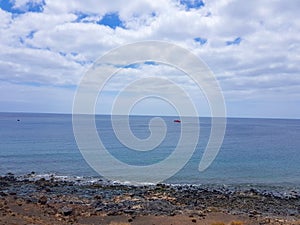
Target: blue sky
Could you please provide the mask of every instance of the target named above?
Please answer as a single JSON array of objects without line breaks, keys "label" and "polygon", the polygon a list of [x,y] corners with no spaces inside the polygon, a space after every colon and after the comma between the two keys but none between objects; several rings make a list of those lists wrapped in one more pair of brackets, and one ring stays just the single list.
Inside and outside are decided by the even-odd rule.
[{"label": "blue sky", "polygon": [[[0,49],[0,111],[35,112],[56,112],[71,113],[74,94],[81,78],[96,59],[113,49],[120,46],[138,41],[157,40],[166,41],[186,48],[204,61],[212,70],[222,89],[229,117],[259,117],[300,118],[300,68],[299,64],[300,46],[300,16],[298,12],[300,2],[296,0],[280,1],[255,0],[247,3],[236,0],[207,1],[195,0],[165,0],[118,1],[76,0],[65,1],[55,0],[0,0]],[[119,91],[135,79],[146,76],[158,76],[170,79],[187,90],[202,116],[210,115],[209,108],[204,96],[191,81],[178,71],[155,63],[146,63],[141,65],[127,66],[108,83],[100,97],[97,107],[98,113],[109,113],[114,99]],[[160,101],[148,100],[136,106],[133,112],[139,114],[174,114],[172,107]]]}]

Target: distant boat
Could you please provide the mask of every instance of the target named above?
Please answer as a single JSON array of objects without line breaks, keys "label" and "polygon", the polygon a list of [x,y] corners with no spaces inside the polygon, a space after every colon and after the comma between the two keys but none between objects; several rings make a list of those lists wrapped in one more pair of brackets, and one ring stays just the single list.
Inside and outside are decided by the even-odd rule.
[{"label": "distant boat", "polygon": [[177,119],[173,121],[176,123],[181,123],[181,121]]}]

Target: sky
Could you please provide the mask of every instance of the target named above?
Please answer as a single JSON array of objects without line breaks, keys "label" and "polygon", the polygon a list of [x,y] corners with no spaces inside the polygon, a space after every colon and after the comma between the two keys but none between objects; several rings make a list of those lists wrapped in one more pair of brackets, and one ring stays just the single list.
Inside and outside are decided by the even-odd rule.
[{"label": "sky", "polygon": [[[147,0],[133,1],[71,0],[67,1],[55,0],[0,0],[0,112],[38,112],[71,113],[74,96],[81,79],[96,60],[113,49],[131,43],[154,40],[172,43],[187,49],[205,62],[215,76],[222,90],[228,117],[296,118],[300,118],[300,1],[296,0],[279,1],[257,0],[250,1],[232,0]],[[111,105],[118,93],[129,83],[141,77],[154,76],[170,79],[185,89],[194,101],[200,116],[210,116],[210,111],[205,96],[185,74],[171,66],[154,63],[142,63],[123,68],[110,80],[99,95],[96,113],[111,113]],[[160,100],[151,98],[138,103],[131,112],[135,114],[153,114],[172,115],[175,111],[170,105]]]}]

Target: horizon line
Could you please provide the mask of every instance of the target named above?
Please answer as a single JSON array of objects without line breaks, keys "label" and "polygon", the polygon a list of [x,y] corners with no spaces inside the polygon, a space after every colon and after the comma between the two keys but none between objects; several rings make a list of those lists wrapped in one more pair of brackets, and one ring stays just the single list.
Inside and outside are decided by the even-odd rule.
[{"label": "horizon line", "polygon": [[[299,120],[300,118],[288,117],[256,117],[236,116],[227,116],[224,118],[241,119],[282,119],[295,120]],[[73,115],[73,113],[61,112],[33,112],[13,111],[0,111],[1,115],[3,113],[11,113],[35,114],[44,114],[69,115]],[[178,115],[167,115],[147,114],[130,114],[129,116],[144,116],[163,117],[181,117]],[[112,114],[102,113],[97,113],[93,114],[76,114],[79,115],[86,115],[105,116],[112,116]],[[219,118],[217,117],[212,117],[208,115],[204,115],[202,116],[197,117],[200,118]],[[119,115],[114,115],[117,116],[127,116],[126,114],[121,114]],[[190,116],[181,116],[184,117],[192,117]]]}]

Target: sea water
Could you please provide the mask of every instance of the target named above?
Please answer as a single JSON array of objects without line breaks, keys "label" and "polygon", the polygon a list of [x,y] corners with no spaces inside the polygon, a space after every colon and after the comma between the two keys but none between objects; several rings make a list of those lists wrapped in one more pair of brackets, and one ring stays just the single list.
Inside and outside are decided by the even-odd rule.
[{"label": "sea water", "polygon": [[[227,126],[223,144],[216,158],[207,170],[199,172],[198,167],[209,138],[211,126],[211,118],[199,118],[200,131],[199,140],[194,154],[185,166],[177,173],[164,183],[179,184],[226,184],[245,185],[249,184],[262,185],[300,186],[300,120],[292,119],[261,119],[227,118]],[[0,176],[10,172],[17,175],[24,175],[33,171],[38,174],[55,174],[59,176],[96,177],[101,177],[86,162],[78,148],[73,134],[72,115],[56,114],[16,113],[0,113]],[[112,127],[110,115],[97,115],[95,119],[99,136],[107,149],[114,157],[128,164],[137,166],[153,164],[165,159],[173,152],[180,137],[181,124],[172,122],[178,117],[161,117],[165,122],[167,129],[166,137],[158,147],[150,151],[139,152],[126,147],[117,138]],[[149,123],[153,116],[130,116],[130,127],[132,131],[138,138],[144,139],[150,136]],[[106,170],[114,170],[113,166]]]}]

